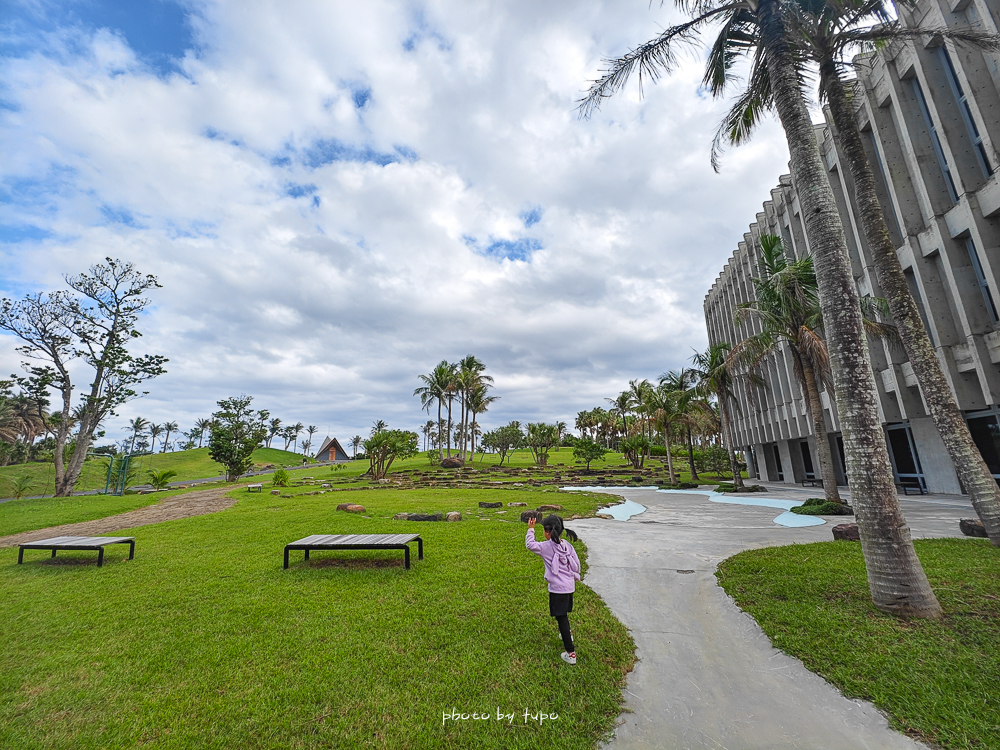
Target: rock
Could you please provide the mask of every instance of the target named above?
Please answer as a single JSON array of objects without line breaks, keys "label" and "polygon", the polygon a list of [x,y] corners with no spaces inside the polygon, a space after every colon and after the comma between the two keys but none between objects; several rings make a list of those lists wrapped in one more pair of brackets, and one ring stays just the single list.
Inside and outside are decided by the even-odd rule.
[{"label": "rock", "polygon": [[573,514],[575,515],[570,516],[570,520],[574,520],[582,518],[581,517],[581,516],[577,514]]},{"label": "rock", "polygon": [[412,521],[441,521],[443,517],[442,513],[430,514],[419,514],[415,513],[413,514],[408,514],[407,520]]},{"label": "rock", "polygon": [[857,524],[841,524],[833,527],[832,532],[835,540],[854,541],[860,541],[859,530]]},{"label": "rock", "polygon": [[601,513],[597,513],[595,517],[608,520],[614,520],[614,517],[608,514]]},{"label": "rock", "polygon": [[393,516],[392,520],[408,520],[410,515],[409,513],[398,513]]},{"label": "rock", "polygon": [[535,518],[536,520],[541,521],[544,514],[536,510],[529,510],[521,513],[520,518],[521,521],[527,523],[531,518]]},{"label": "rock", "polygon": [[504,505],[500,502],[479,502],[478,504],[480,508],[499,508]]},{"label": "rock", "polygon": [[271,495],[280,495],[280,490],[274,489],[273,488],[270,492]]},{"label": "rock", "polygon": [[520,502],[510,502],[506,504],[509,507],[526,507],[528,503]]},{"label": "rock", "polygon": [[440,466],[446,469],[453,469],[462,468],[465,462],[461,458],[455,457],[450,457],[452,458],[447,458],[441,461]]},{"label": "rock", "polygon": [[960,520],[960,529],[965,536],[985,538],[988,538],[985,528],[981,521],[977,519],[971,519],[965,518]]},{"label": "rock", "polygon": [[563,510],[563,507],[561,505],[549,504],[539,505],[536,511],[554,511]]},{"label": "rock", "polygon": [[364,506],[358,504],[350,503],[342,503],[337,506],[336,510],[341,511],[356,513],[362,513],[366,512]]},{"label": "rock", "polygon": [[462,520],[461,512],[448,512],[446,515],[445,520],[449,522],[457,522]]},{"label": "rock", "polygon": [[523,483],[513,483],[512,486],[515,487],[522,487],[524,486]]},{"label": "rock", "polygon": [[332,485],[328,483],[325,483],[321,484],[321,487],[326,488],[331,488],[332,486]]}]

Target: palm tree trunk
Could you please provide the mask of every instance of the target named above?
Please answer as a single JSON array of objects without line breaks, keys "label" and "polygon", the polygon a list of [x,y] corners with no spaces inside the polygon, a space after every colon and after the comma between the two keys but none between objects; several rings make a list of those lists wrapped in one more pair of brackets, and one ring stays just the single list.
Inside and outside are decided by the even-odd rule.
[{"label": "palm tree trunk", "polygon": [[832,454],[829,439],[829,431],[819,392],[815,371],[809,359],[800,354],[796,354],[799,358],[809,407],[807,410],[813,433],[816,439],[817,451],[825,499],[829,502],[842,503],[837,486]]},{"label": "palm tree trunk", "polygon": [[449,395],[448,400],[447,411],[448,415],[447,422],[447,457],[451,458],[452,421],[452,397]]},{"label": "palm tree trunk", "polygon": [[879,283],[885,296],[908,358],[919,383],[921,393],[964,488],[970,495],[972,503],[993,544],[1000,546],[1000,490],[973,439],[943,372],[908,285],[891,240],[877,196],[873,175],[843,85],[832,63],[825,63],[822,70],[825,88],[836,128],[850,166],[863,227],[872,255]]},{"label": "palm tree trunk", "polygon": [[669,426],[664,426],[664,435],[669,477],[670,477],[670,483],[676,485],[678,481],[675,475],[671,451],[671,446],[669,436]]},{"label": "palm tree trunk", "polygon": [[687,442],[689,462],[690,473],[692,481],[696,482],[700,480],[696,468],[693,453],[693,444],[690,426],[686,426],[687,438]]},{"label": "palm tree trunk", "polygon": [[442,400],[439,396],[438,401],[438,419],[437,423],[438,429],[438,435],[439,439],[438,444],[438,453],[440,459],[440,447],[443,441],[441,412],[442,410]]},{"label": "palm tree trunk", "polygon": [[776,0],[761,0],[758,7],[761,34],[775,105],[788,142],[792,177],[796,186],[812,250],[832,366],[836,400],[841,414],[850,485],[873,602],[881,611],[907,617],[939,617],[942,611],[914,550],[909,529],[899,507],[885,440],[879,419],[876,392],[855,284],[850,267],[845,236],[817,143],[816,134],[803,98],[797,63],[788,44]]},{"label": "palm tree trunk", "polygon": [[723,441],[726,446],[729,456],[734,485],[739,488],[745,488],[735,454],[731,425],[726,404],[726,395],[723,393],[718,393],[719,407]]}]

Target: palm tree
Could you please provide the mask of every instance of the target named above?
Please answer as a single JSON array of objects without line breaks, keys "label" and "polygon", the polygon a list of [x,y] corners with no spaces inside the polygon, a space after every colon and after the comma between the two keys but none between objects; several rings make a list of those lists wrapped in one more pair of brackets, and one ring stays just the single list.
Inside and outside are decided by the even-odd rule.
[{"label": "palm tree", "polygon": [[352,438],[351,443],[353,447],[353,458],[356,459],[357,457],[357,450],[359,446],[363,443],[363,438],[359,435],[357,435]]},{"label": "palm tree", "polygon": [[627,435],[628,429],[627,416],[631,411],[634,405],[634,401],[632,395],[629,391],[622,391],[616,399],[606,398],[605,400],[612,405],[611,412],[615,414],[621,418],[623,426],[623,433]]},{"label": "palm tree", "polygon": [[164,423],[162,427],[165,433],[162,451],[165,453],[169,445],[169,439],[171,432],[178,430],[179,426],[176,422],[172,421]]},{"label": "palm tree", "polygon": [[660,384],[685,395],[681,403],[684,407],[686,416],[683,422],[685,429],[691,480],[697,483],[700,479],[695,465],[692,430],[692,426],[696,423],[693,417],[694,412],[703,411],[706,405],[698,396],[696,389],[697,377],[692,369],[683,368],[679,370],[674,370],[662,374],[659,380]]},{"label": "palm tree", "polygon": [[430,439],[435,427],[433,420],[429,420],[421,427],[421,431],[424,437],[424,451],[429,450]]},{"label": "palm tree", "polygon": [[384,431],[388,429],[387,423],[383,420],[379,419],[374,423],[370,433],[373,437],[376,434]]},{"label": "palm tree", "polygon": [[138,437],[143,434],[150,425],[148,421],[141,417],[137,417],[128,423],[128,429],[132,429],[132,436],[129,449],[130,454],[133,451],[135,443]]},{"label": "palm tree", "polygon": [[469,413],[471,413],[471,427],[470,431],[471,441],[471,451],[473,458],[475,453],[475,445],[477,425],[476,420],[477,416],[487,411],[490,405],[501,397],[487,395],[487,389],[488,385],[484,383],[473,389],[468,395],[466,399]]},{"label": "palm tree", "polygon": [[676,425],[684,423],[687,419],[687,393],[671,388],[668,383],[661,383],[658,387],[649,389],[646,402],[655,425],[663,432],[670,483],[677,484],[678,480],[674,470],[671,451],[670,434],[671,429]]},{"label": "palm tree", "polygon": [[760,278],[752,278],[756,300],[738,304],[735,317],[738,325],[753,316],[760,322],[761,331],[745,339],[734,347],[730,354],[730,364],[756,372],[761,362],[784,342],[792,355],[793,371],[806,398],[807,414],[814,435],[825,497],[828,502],[842,503],[837,487],[832,453],[828,437],[830,430],[820,396],[819,385],[829,383],[829,357],[826,346],[819,332],[822,324],[812,260],[810,255],[791,263],[787,262],[780,238],[773,235],[762,235],[760,239],[761,255],[759,263]]},{"label": "palm tree", "polygon": [[307,441],[303,445],[303,452],[304,454],[308,451],[312,444],[312,439],[314,435],[318,430],[318,427],[314,425],[309,425],[306,429],[308,436]]},{"label": "palm tree", "polygon": [[429,375],[420,375],[419,379],[423,381],[424,385],[414,390],[414,396],[420,396],[422,407],[429,413],[432,406],[436,401],[438,412],[438,448],[445,442],[442,433],[442,409],[443,403],[447,398],[449,411],[448,426],[448,454],[450,458],[451,432],[451,399],[454,394],[454,366],[443,359],[432,371]]},{"label": "palm tree", "polygon": [[211,430],[213,423],[212,418],[200,418],[195,420],[195,428],[199,431],[198,438],[198,448],[202,448],[202,442],[205,434]]},{"label": "palm tree", "polygon": [[151,444],[150,451],[155,453],[155,442],[158,436],[164,432],[164,427],[160,425],[154,424],[150,424],[148,431],[151,438]]},{"label": "palm tree", "polygon": [[736,399],[733,391],[736,377],[728,360],[732,346],[725,341],[710,346],[705,352],[696,352],[691,359],[694,364],[693,373],[698,379],[698,392],[704,396],[715,396],[720,416],[722,440],[729,454],[734,484],[740,488],[744,487],[734,448],[731,418],[729,410],[731,404]]},{"label": "palm tree", "polygon": [[[608,70],[592,85],[580,108],[585,116],[620,89],[636,69],[653,79],[675,69],[677,45],[689,42],[708,26],[721,28],[710,53],[705,82],[714,95],[720,95],[735,75],[734,64],[740,57],[752,57],[750,80],[765,81],[767,90],[747,89],[740,97],[747,101],[772,100],[786,136],[790,155],[790,167],[815,264],[821,309],[825,312],[827,342],[831,361],[836,400],[841,413],[850,482],[873,602],[880,610],[901,616],[938,618],[942,612],[914,550],[910,531],[901,512],[880,419],[876,387],[865,336],[858,291],[853,278],[844,232],[802,89],[802,54],[793,46],[782,11],[788,0],[674,0],[680,9],[694,16],[689,22],[668,28],[657,37],[609,63]],[[763,67],[765,75],[753,78]]]},{"label": "palm tree", "polygon": [[297,443],[297,439],[298,435],[304,428],[304,423],[298,422],[288,428],[289,434],[290,434],[293,447],[293,452],[298,452],[295,450]]},{"label": "palm tree", "polygon": [[873,176],[842,75],[847,66],[845,58],[861,45],[883,44],[893,40],[942,38],[963,46],[971,46],[992,51],[1000,50],[1000,37],[971,29],[951,28],[904,28],[893,19],[884,0],[841,0],[837,3],[798,2],[790,7],[789,26],[796,43],[820,68],[820,93],[826,100],[854,181],[854,195],[879,282],[928,411],[937,428],[961,482],[994,545],[1000,545],[1000,489],[973,440],[965,420],[941,368],[940,362],[923,322],[892,243],[878,197]]}]

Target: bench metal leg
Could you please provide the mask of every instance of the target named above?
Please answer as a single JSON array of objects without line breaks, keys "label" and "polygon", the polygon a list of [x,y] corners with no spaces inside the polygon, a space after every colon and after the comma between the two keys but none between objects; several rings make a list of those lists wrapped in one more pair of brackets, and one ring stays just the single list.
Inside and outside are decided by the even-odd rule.
[{"label": "bench metal leg", "polygon": [[131,560],[134,559],[134,553],[135,543],[136,542],[132,541],[129,543],[130,549],[129,554],[129,558],[127,559]]},{"label": "bench metal leg", "polygon": [[286,547],[284,550],[284,561],[283,568],[288,570],[289,564],[289,549]]},{"label": "bench metal leg", "polygon": [[103,563],[104,553],[104,548],[103,546],[99,548],[98,567],[102,567]]},{"label": "bench metal leg", "polygon": [[309,561],[310,557],[310,550],[305,548],[304,553],[304,561]]},{"label": "bench metal leg", "polygon": [[57,550],[56,549],[52,549],[52,551],[51,558],[55,558]]},{"label": "bench metal leg", "polygon": [[23,563],[23,554],[24,550],[23,548],[19,548],[18,560],[17,564],[19,565]]},{"label": "bench metal leg", "polygon": [[403,547],[405,555],[405,560],[404,565],[405,569],[410,569],[410,551],[408,546],[404,545]]},{"label": "bench metal leg", "polygon": [[418,559],[421,560],[423,559],[423,549],[422,538],[418,537],[416,541],[417,541],[418,545]]}]

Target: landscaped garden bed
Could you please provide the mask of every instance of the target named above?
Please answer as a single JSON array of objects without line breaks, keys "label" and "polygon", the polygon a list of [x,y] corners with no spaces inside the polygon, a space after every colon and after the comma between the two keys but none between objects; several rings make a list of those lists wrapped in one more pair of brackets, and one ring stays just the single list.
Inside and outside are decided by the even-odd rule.
[{"label": "landscaped garden bed", "polygon": [[776,647],[802,660],[807,667],[823,676],[849,696],[867,699],[887,713],[894,728],[946,748],[1000,748],[1000,608],[1000,550],[983,539],[915,540],[915,548],[945,613],[940,620],[903,621],[880,613],[871,603],[860,544],[832,542],[750,550],[723,561],[717,574],[720,583],[738,605],[756,619]]}]

